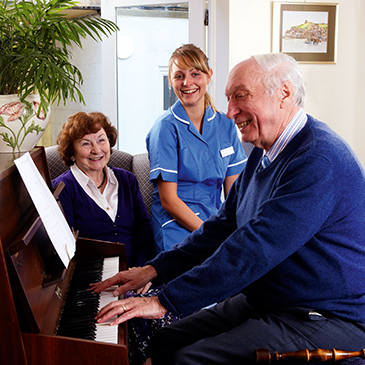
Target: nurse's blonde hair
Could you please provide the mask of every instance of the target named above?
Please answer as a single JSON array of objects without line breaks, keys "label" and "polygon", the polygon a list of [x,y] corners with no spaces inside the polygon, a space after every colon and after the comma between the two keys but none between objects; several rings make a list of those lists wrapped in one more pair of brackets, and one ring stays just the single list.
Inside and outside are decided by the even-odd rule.
[{"label": "nurse's blonde hair", "polygon": [[[198,47],[193,44],[185,44],[174,51],[170,59],[169,64],[169,82],[171,86],[171,76],[172,68],[173,64],[183,69],[187,69],[194,68],[202,72],[210,78],[210,69],[209,65],[208,58],[202,50]],[[204,105],[206,109],[210,105],[215,113],[218,112],[209,94],[206,90],[204,97]]]}]

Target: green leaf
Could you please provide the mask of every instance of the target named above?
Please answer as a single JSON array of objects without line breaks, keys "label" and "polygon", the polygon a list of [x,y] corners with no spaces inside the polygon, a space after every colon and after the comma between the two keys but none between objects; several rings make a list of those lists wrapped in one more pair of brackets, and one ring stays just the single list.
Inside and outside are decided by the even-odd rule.
[{"label": "green leaf", "polygon": [[33,120],[32,123],[27,129],[26,128],[25,135],[28,135],[30,133],[36,132],[37,136],[39,133],[40,132],[44,130],[44,128],[43,128],[38,125],[37,126]]},{"label": "green leaf", "polygon": [[3,138],[4,142],[8,143],[7,144],[7,146],[9,146],[13,148],[15,147],[15,145],[14,140],[12,136],[9,137],[8,133],[7,132],[3,133],[5,132],[0,132],[0,134]]},{"label": "green leaf", "polygon": [[0,3],[0,94],[18,93],[22,100],[31,93],[38,92],[41,98],[41,105],[45,110],[51,102],[66,103],[66,99],[69,98],[74,101],[84,102],[80,87],[83,81],[81,72],[72,62],[72,55],[69,51],[74,47],[82,48],[82,40],[89,36],[96,41],[102,40],[102,35],[108,36],[119,29],[117,25],[111,21],[97,17],[69,18],[62,12],[78,5],[77,1],[63,0],[29,0],[9,1],[5,0]]}]

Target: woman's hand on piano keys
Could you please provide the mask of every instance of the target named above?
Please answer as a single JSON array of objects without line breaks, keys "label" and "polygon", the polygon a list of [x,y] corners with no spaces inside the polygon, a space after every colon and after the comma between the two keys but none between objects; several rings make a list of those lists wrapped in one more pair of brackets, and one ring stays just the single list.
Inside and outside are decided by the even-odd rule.
[{"label": "woman's hand on piano keys", "polygon": [[127,292],[131,290],[137,290],[143,288],[151,281],[157,277],[157,272],[154,267],[150,265],[147,265],[143,267],[135,267],[128,270],[122,271],[112,277],[101,282],[97,283],[90,284],[90,290],[99,293],[106,289],[115,285],[119,285],[119,287],[113,291],[113,295],[118,296]]},{"label": "woman's hand on piano keys", "polygon": [[[114,320],[107,324],[111,325],[117,325],[135,317],[139,317],[149,319],[155,319],[159,318],[163,316],[168,312],[165,307],[161,304],[157,296],[150,297],[134,297],[109,303],[109,304],[100,310],[96,317],[97,323],[101,324],[107,321],[112,318]],[[114,318],[112,317],[118,316],[120,317]]]}]

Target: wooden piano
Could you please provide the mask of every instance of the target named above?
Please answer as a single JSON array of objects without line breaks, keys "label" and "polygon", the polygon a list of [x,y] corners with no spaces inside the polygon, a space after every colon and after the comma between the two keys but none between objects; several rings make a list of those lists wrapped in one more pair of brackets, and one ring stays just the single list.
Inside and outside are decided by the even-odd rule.
[{"label": "wooden piano", "polygon": [[[68,298],[69,287],[75,278],[74,272],[78,261],[94,256],[111,257],[118,257],[119,270],[126,269],[126,256],[124,246],[119,244],[79,238],[76,242],[76,253],[66,270],[56,253],[24,184],[14,164],[14,156],[10,154],[0,154],[0,361],[2,365],[26,364],[39,365],[66,364],[70,365],[93,364],[123,365],[128,363],[127,338],[126,324],[122,324],[117,327],[116,343],[102,342],[57,334],[60,319]],[[43,147],[36,147],[31,151],[31,156],[42,176],[51,190],[52,186],[48,166]],[[53,192],[56,198],[59,194],[61,188]]]}]

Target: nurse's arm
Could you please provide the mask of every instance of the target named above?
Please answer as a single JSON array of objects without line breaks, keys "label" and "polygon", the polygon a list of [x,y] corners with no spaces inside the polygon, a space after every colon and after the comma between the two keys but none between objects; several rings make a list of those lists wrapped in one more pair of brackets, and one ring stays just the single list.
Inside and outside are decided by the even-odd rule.
[{"label": "nurse's arm", "polygon": [[160,176],[157,181],[157,185],[160,197],[162,207],[174,217],[178,223],[179,223],[189,231],[193,231],[199,228],[203,222],[177,195],[177,183],[164,181]]},{"label": "nurse's arm", "polygon": [[239,175],[240,174],[234,174],[236,175],[228,176],[226,177],[224,181],[224,190],[225,198],[227,197],[230,189],[232,185]]}]

